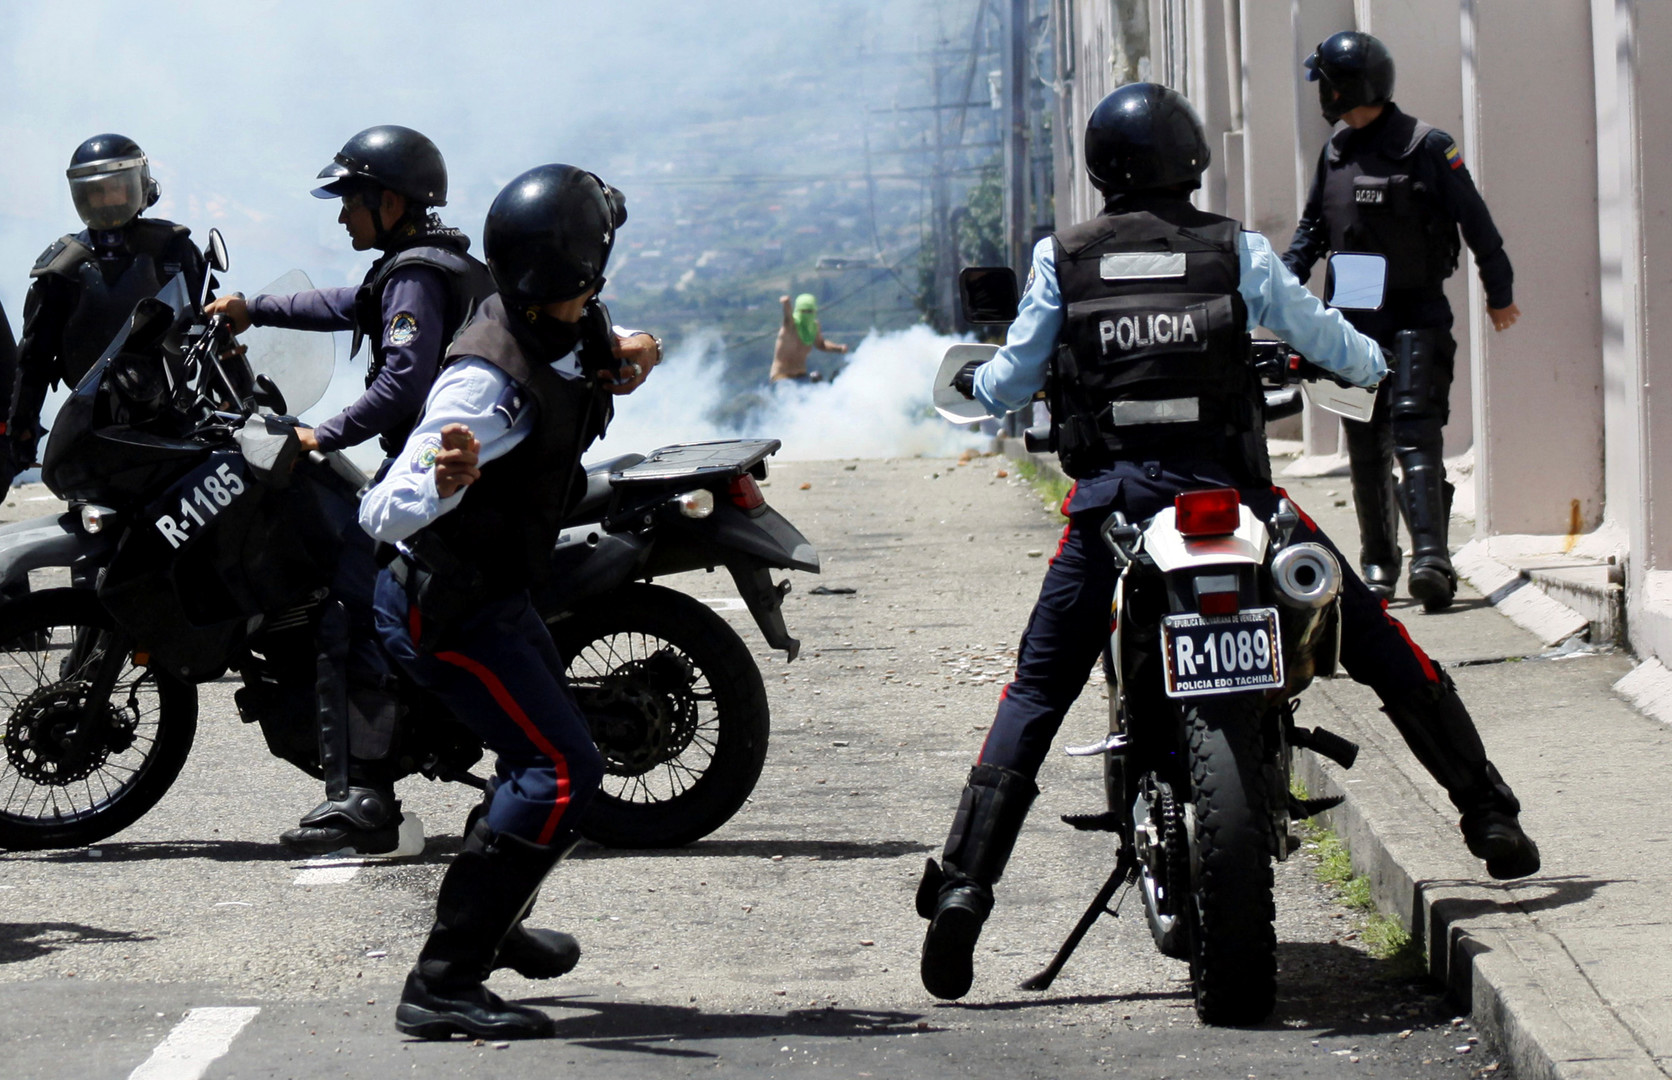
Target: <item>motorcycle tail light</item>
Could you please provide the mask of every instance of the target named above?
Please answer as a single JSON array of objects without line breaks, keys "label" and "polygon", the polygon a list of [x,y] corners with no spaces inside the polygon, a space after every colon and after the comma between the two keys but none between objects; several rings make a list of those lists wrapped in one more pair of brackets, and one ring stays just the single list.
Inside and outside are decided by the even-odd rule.
[{"label": "motorcycle tail light", "polygon": [[742,510],[752,511],[765,505],[766,500],[754,476],[747,473],[733,480],[729,485],[728,494],[731,502]]},{"label": "motorcycle tail light", "polygon": [[1176,526],[1180,534],[1187,537],[1202,537],[1226,535],[1235,532],[1240,522],[1240,500],[1237,490],[1230,488],[1218,488],[1179,494],[1175,500]]}]

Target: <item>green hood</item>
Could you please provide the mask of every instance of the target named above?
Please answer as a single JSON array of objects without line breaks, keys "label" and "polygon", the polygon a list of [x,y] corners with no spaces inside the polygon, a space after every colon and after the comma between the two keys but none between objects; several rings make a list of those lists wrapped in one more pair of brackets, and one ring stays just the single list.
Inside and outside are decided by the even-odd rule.
[{"label": "green hood", "polygon": [[819,323],[817,317],[817,303],[815,295],[803,293],[796,297],[793,309],[793,319],[800,339],[804,344],[813,345],[819,336]]}]

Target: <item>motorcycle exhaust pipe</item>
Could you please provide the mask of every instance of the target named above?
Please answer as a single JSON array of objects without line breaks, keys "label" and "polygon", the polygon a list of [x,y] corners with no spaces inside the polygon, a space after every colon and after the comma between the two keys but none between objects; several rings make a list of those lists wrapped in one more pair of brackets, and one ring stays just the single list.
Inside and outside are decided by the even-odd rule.
[{"label": "motorcycle exhaust pipe", "polygon": [[1290,607],[1315,610],[1325,607],[1338,596],[1342,582],[1342,571],[1336,558],[1328,549],[1317,543],[1304,542],[1283,548],[1272,560],[1271,574],[1280,601]]}]

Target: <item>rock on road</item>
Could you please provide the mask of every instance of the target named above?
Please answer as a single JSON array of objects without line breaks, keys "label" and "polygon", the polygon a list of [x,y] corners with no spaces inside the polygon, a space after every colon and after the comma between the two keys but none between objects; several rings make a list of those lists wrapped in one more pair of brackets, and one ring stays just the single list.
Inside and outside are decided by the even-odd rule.
[{"label": "rock on road", "polygon": [[[1204,1029],[1194,1018],[1183,964],[1158,956],[1132,897],[1119,920],[1101,920],[1048,993],[1014,989],[1047,961],[1110,868],[1110,838],[1070,831],[1058,816],[1101,809],[1100,766],[1054,752],[977,954],[977,983],[964,1003],[939,1004],[919,987],[916,967],[923,926],[911,904],[924,856],[937,853],[1061,526],[1001,457],[968,461],[912,460],[775,464],[764,493],[823,553],[823,576],[798,575],[784,612],[804,651],[794,664],[767,650],[745,612],[718,604],[761,662],[774,718],[770,753],[756,793],[731,824],[679,852],[612,852],[586,844],[548,880],[531,922],[575,932],[585,954],[574,974],[547,984],[498,973],[491,984],[506,997],[546,1007],[559,1019],[559,1040],[506,1046],[406,1041],[391,1026],[399,986],[427,932],[435,891],[475,792],[413,778],[399,792],[433,838],[420,860],[321,874],[286,855],[274,838],[319,799],[318,785],[267,754],[259,732],[237,722],[230,680],[203,688],[197,746],[174,790],[140,823],[93,849],[0,855],[0,1075],[10,1078],[125,1077],[529,1076],[670,1077],[778,1073],[864,1077],[1470,1077],[1497,1059],[1426,985],[1393,978],[1364,952],[1345,913],[1300,856],[1278,867],[1279,1002],[1273,1019],[1255,1030]],[[1096,740],[1107,720],[1097,675],[1058,736],[1058,746]],[[227,1036],[189,1063],[186,1011],[228,1006],[259,1012],[194,1015],[195,1032],[220,1017]],[[665,580],[706,601],[736,596],[724,572]],[[52,511],[57,503],[36,486],[13,492],[6,520]],[[819,584],[853,593],[813,594]]]}]

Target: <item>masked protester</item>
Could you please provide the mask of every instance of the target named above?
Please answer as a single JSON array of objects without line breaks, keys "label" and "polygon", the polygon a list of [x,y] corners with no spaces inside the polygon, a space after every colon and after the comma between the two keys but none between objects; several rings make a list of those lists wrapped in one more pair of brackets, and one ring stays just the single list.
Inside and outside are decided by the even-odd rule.
[{"label": "masked protester", "polygon": [[160,186],[152,177],[147,156],[133,140],[115,133],[90,137],[77,148],[66,171],[75,208],[87,228],[54,242],[35,262],[24,309],[22,339],[17,348],[15,378],[4,383],[10,406],[4,434],[9,456],[6,483],[34,461],[39,449],[40,413],[47,390],[60,382],[74,387],[104,351],[141,300],[152,296],[175,275],[184,274],[192,296],[200,296],[207,264],[184,225],[140,216],[160,198]]},{"label": "masked protester", "polygon": [[632,391],[661,355],[653,336],[615,330],[597,296],[618,227],[627,219],[623,197],[592,174],[567,165],[545,165],[512,180],[490,207],[483,238],[487,261],[498,289],[446,351],[442,372],[401,454],[362,502],[361,524],[398,553],[376,583],[377,630],[384,644],[411,677],[445,702],[498,756],[497,774],[467,827],[465,845],[441,881],[434,926],[403,991],[395,1026],[404,1033],[435,1039],[459,1033],[481,1038],[546,1037],[554,1031],[550,1018],[534,1009],[507,1004],[482,985],[496,965],[559,974],[578,959],[578,947],[569,935],[525,929],[521,923],[543,879],[576,840],[576,824],[602,781],[603,763],[564,677],[564,665],[530,599],[530,587],[544,581],[565,508],[585,491],[580,455],[604,430],[613,412],[612,395]]},{"label": "masked protester", "polygon": [[[1286,493],[1272,486],[1263,430],[1263,396],[1252,366],[1250,332],[1262,325],[1282,335],[1313,362],[1360,386],[1374,385],[1387,371],[1381,349],[1317,300],[1282,266],[1264,237],[1188,202],[1210,157],[1201,122],[1188,100],[1166,87],[1141,83],[1124,86],[1101,101],[1089,118],[1084,143],[1087,172],[1106,199],[1103,214],[1042,240],[1034,250],[1030,283],[1005,345],[990,362],[962,370],[953,384],[998,416],[1017,410],[1047,385],[1061,466],[1076,482],[1063,506],[1069,521],[1021,640],[1017,668],[964,790],[939,864],[930,859],[917,893],[918,913],[930,921],[921,956],[922,983],[937,998],[959,999],[973,983],[973,951],[1036,788],[1034,779],[1059,726],[1106,643],[1118,571],[1098,529],[1115,510],[1145,522],[1189,489],[1232,487],[1259,517],[1270,519]],[[1417,647],[1358,577],[1348,573],[1342,589],[1342,663],[1355,679],[1372,687],[1417,758],[1440,780],[1461,812],[1465,841],[1494,877],[1518,877],[1538,870],[1538,850],[1519,828],[1517,800],[1487,758],[1475,728],[1446,673]],[[1113,312],[1194,312],[1194,333],[1187,340],[1107,337],[1098,331]],[[1334,547],[1304,513],[1295,537]]]},{"label": "masked protester", "polygon": [[[380,252],[360,286],[320,289],[288,296],[222,297],[206,309],[231,319],[235,333],[254,325],[318,331],[353,330],[353,353],[370,341],[365,393],[315,429],[299,429],[305,450],[334,451],[377,438],[387,454],[402,446],[436,377],[446,345],[493,287],[486,266],[469,254],[470,240],[460,231],[443,225],[433,210],[446,204],[448,179],[445,163],[434,143],[416,130],[383,124],[355,134],[320,172],[315,197],[341,200],[340,218],[355,250]],[[377,646],[371,620],[371,588],[376,575],[369,538],[358,531],[346,548],[333,591],[319,618],[321,661],[320,743],[327,797],[279,839],[301,853],[390,854],[398,849],[402,816],[387,763],[398,747],[397,710],[386,659]]]},{"label": "masked protester", "polygon": [[828,342],[823,336],[817,314],[817,300],[813,294],[803,293],[792,300],[788,295],[781,297],[783,321],[777,336],[769,381],[774,382],[785,379],[817,381],[818,376],[808,372],[807,362],[813,349],[841,354],[848,352],[847,345]]},{"label": "masked protester", "polygon": [[[1513,272],[1501,238],[1451,136],[1401,111],[1393,101],[1394,61],[1385,44],[1367,33],[1341,32],[1321,43],[1306,63],[1307,79],[1317,83],[1324,117],[1337,125],[1321,154],[1305,208],[1283,262],[1304,281],[1317,260],[1332,250],[1382,253],[1388,260],[1388,293],[1380,311],[1347,313],[1348,320],[1392,352],[1394,376],[1382,384],[1369,422],[1345,421],[1355,505],[1361,532],[1361,565],[1366,583],[1381,598],[1393,597],[1403,559],[1397,543],[1398,507],[1402,507],[1412,547],[1407,588],[1430,612],[1450,607],[1458,582],[1449,557],[1448,534],[1452,487],[1445,479],[1442,445],[1454,365],[1453,314],[1441,286],[1459,264],[1459,226],[1476,258],[1492,325],[1501,332],[1521,314],[1513,299]],[[1404,477],[1396,496],[1391,464],[1396,455]]]}]

